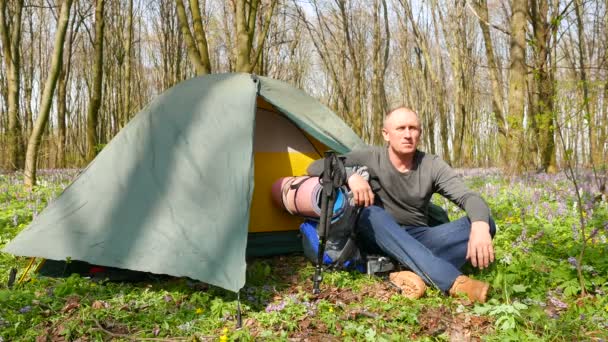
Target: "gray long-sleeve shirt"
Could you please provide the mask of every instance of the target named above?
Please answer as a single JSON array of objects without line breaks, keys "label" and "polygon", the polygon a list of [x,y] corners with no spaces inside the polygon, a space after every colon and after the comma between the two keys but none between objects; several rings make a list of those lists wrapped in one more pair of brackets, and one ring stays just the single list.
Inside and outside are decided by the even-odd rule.
[{"label": "gray long-sleeve shirt", "polygon": [[[389,160],[388,148],[375,146],[350,152],[345,155],[345,166],[368,166],[370,173],[370,183],[378,182],[380,188],[375,192],[377,198],[386,211],[394,217],[399,224],[410,226],[427,226],[427,208],[433,193],[439,193],[450,200],[464,210],[472,222],[477,221],[489,222],[490,211],[484,200],[477,194],[468,189],[452,168],[437,156],[416,150],[414,158],[414,165],[412,169],[406,172],[399,172]],[[313,175],[319,175],[323,170],[323,160],[317,160],[308,167],[308,174]]]}]

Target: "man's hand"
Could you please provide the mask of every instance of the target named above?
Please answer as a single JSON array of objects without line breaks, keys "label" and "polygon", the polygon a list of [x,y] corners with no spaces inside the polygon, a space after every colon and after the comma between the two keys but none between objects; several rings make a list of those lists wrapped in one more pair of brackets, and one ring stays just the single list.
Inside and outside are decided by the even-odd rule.
[{"label": "man's hand", "polygon": [[350,189],[353,194],[353,198],[356,205],[367,207],[374,203],[374,194],[368,182],[360,175],[355,173],[348,178],[348,184]]},{"label": "man's hand", "polygon": [[471,231],[468,244],[466,259],[470,259],[473,266],[482,269],[486,268],[490,263],[494,261],[494,252],[488,223],[483,221],[476,221],[471,223]]}]

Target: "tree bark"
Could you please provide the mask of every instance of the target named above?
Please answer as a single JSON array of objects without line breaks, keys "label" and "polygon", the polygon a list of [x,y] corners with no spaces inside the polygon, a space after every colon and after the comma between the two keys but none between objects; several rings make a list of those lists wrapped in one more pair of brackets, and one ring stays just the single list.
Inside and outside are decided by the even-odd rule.
[{"label": "tree bark", "polygon": [[586,67],[587,61],[587,50],[584,31],[582,13],[583,9],[583,4],[581,0],[574,0],[574,4],[576,16],[578,39],[578,43],[579,57],[578,61],[580,72],[581,83],[583,92],[583,104],[585,111],[584,116],[587,122],[589,146],[589,160],[591,165],[594,166],[598,158],[597,151],[595,116],[591,108],[591,101],[589,91],[589,85]]},{"label": "tree bark", "polygon": [[35,74],[34,70],[34,55],[33,46],[35,39],[33,23],[33,19],[31,14],[31,10],[26,10],[26,16],[28,20],[30,37],[29,48],[24,49],[27,51],[23,56],[26,61],[24,68],[26,70],[22,75],[24,87],[24,103],[22,104],[25,116],[23,122],[24,120],[23,145],[25,146],[31,134],[33,126],[32,95],[33,86]]},{"label": "tree bark", "polygon": [[535,93],[531,96],[530,116],[532,120],[533,136],[536,137],[539,148],[540,156],[540,168],[548,173],[552,173],[556,172],[555,143],[554,132],[555,134],[555,120],[554,105],[555,89],[550,64],[550,58],[551,24],[548,20],[549,8],[549,4],[547,0],[530,0],[531,12],[530,10],[533,32],[535,39],[535,44],[533,48],[535,65],[534,80],[532,88],[535,89]]},{"label": "tree bark", "polygon": [[190,6],[193,16],[196,39],[196,42],[189,27],[184,5],[182,0],[176,0],[176,9],[179,23],[186,46],[187,47],[188,55],[196,71],[196,74],[200,76],[211,73],[211,69],[206,38],[204,30],[202,26],[199,7],[198,0],[190,0]]},{"label": "tree bark", "polygon": [[260,12],[260,0],[235,0],[235,25],[236,39],[235,54],[236,66],[235,71],[249,73],[253,72],[263,53],[265,43],[272,19],[277,0],[271,0],[262,22],[262,28],[257,33],[256,47],[253,40],[256,36],[256,26],[257,16]]},{"label": "tree bark", "polygon": [[346,0],[336,0],[340,11],[340,16],[342,27],[344,31],[343,39],[345,44],[348,48],[349,59],[352,65],[353,77],[351,81],[354,86],[354,91],[352,113],[354,120],[353,124],[355,132],[361,136],[363,135],[364,129],[363,131],[362,90],[362,75],[359,58],[354,47],[352,34],[349,21],[350,21],[349,15],[346,10]]},{"label": "tree bark", "polygon": [[133,42],[133,0],[129,0],[127,18],[127,22],[126,35],[124,45],[125,55],[125,59],[124,84],[123,89],[124,93],[123,98],[123,116],[119,118],[119,128],[122,129],[129,120],[131,109],[131,86],[132,54],[131,50]]},{"label": "tree bark", "polygon": [[67,87],[71,69],[73,42],[79,26],[82,21],[78,21],[78,25],[75,14],[72,18],[70,26],[69,34],[67,38],[64,56],[66,56],[64,65],[60,66],[60,71],[57,88],[57,128],[58,132],[57,141],[57,157],[56,164],[58,168],[66,168],[66,140],[67,138],[66,129],[68,113],[67,104]]},{"label": "tree bark", "polygon": [[57,29],[54,42],[54,51],[51,62],[51,68],[44,86],[43,94],[41,98],[40,107],[40,112],[36,120],[32,133],[28,142],[26,157],[24,180],[25,186],[30,189],[36,184],[36,178],[38,151],[40,143],[41,137],[46,127],[52,102],[53,94],[59,74],[60,68],[62,61],[63,47],[69,19],[72,0],[64,0],[62,4],[57,24]]},{"label": "tree bark", "polygon": [[509,132],[507,140],[507,154],[512,162],[509,168],[512,173],[520,173],[524,165],[524,155],[523,153],[525,145],[523,127],[526,85],[526,33],[527,21],[526,19],[528,0],[513,0],[512,5],[511,28],[510,59],[509,106],[509,111],[507,119],[509,127]]},{"label": "tree bark", "polygon": [[[387,103],[385,87],[384,88],[386,70],[388,63],[390,40],[390,33],[388,23],[387,9],[386,0],[380,0],[383,11],[384,31],[387,37],[382,37],[382,31],[380,23],[380,5],[378,0],[375,0],[373,14],[373,67],[372,90],[372,128],[377,127],[381,127],[384,115],[387,109]],[[383,139],[381,135],[376,133],[376,130],[372,129],[370,138],[370,142],[377,144],[381,144]]]},{"label": "tree bark", "polygon": [[12,19],[7,17],[7,0],[0,0],[0,38],[3,48],[4,62],[7,68],[7,88],[8,116],[7,146],[8,154],[6,169],[11,170],[15,170],[20,168],[20,158],[22,147],[20,142],[19,105],[20,73],[20,59],[21,23],[21,18],[23,6],[23,0],[16,0],[12,2],[14,6]]},{"label": "tree bark", "polygon": [[93,71],[93,86],[91,91],[90,104],[87,114],[87,151],[86,158],[87,162],[91,162],[95,157],[98,151],[98,139],[97,132],[99,116],[99,110],[101,105],[102,91],[103,67],[103,54],[104,32],[105,21],[104,18],[104,8],[105,0],[96,0],[95,21],[94,62]]},{"label": "tree bark", "polygon": [[503,111],[504,101],[504,97],[503,93],[504,85],[502,77],[502,73],[496,59],[494,51],[494,47],[489,28],[489,18],[487,4],[487,0],[478,0],[474,2],[480,18],[479,23],[483,37],[490,78],[492,87],[492,107],[499,134],[498,141],[500,153],[502,157],[501,159],[506,163],[507,127]]},{"label": "tree bark", "polygon": [[[251,37],[249,33],[248,18],[245,10],[246,0],[236,0],[236,15],[235,19],[236,33],[236,72],[250,72],[251,68],[250,58],[251,50]],[[253,19],[251,25],[254,25],[256,19]],[[257,3],[257,0],[252,0],[253,3]]]}]

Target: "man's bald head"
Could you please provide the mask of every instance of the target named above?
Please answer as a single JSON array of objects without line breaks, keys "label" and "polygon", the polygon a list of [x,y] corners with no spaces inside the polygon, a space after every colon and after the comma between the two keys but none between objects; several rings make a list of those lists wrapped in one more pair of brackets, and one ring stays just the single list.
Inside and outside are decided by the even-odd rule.
[{"label": "man's bald head", "polygon": [[421,123],[417,113],[413,110],[407,107],[403,106],[399,106],[388,111],[383,121],[383,127],[385,128],[387,127],[387,123],[391,117],[394,113],[409,113],[414,114],[418,123],[418,127],[420,130],[421,126]]},{"label": "man's bald head", "polygon": [[421,133],[420,121],[416,112],[406,107],[399,107],[392,110],[386,115],[382,132],[384,140],[388,143],[389,153],[397,158],[403,158],[411,160],[416,151]]}]

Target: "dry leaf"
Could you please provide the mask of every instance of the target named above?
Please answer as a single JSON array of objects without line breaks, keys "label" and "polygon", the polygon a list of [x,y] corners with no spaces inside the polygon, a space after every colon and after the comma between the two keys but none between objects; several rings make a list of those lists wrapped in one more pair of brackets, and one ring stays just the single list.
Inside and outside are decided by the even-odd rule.
[{"label": "dry leaf", "polygon": [[98,309],[109,308],[109,304],[107,302],[99,300],[97,300],[93,302],[91,306],[92,306],[93,309]]},{"label": "dry leaf", "polygon": [[61,312],[66,313],[64,312],[69,312],[80,306],[80,302],[79,304],[80,298],[77,296],[70,296],[66,298],[66,304],[61,310]]}]

